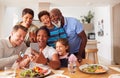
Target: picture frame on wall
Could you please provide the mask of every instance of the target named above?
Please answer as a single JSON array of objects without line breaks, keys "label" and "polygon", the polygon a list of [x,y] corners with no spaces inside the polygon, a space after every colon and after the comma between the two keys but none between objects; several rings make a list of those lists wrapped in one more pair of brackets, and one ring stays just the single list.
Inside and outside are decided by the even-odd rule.
[{"label": "picture frame on wall", "polygon": [[100,21],[98,21],[98,36],[104,36],[104,30],[103,19]]}]

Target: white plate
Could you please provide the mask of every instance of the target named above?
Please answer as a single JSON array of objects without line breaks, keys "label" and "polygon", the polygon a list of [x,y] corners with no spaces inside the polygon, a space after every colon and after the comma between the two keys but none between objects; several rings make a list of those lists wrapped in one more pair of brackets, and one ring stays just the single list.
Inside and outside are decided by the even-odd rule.
[{"label": "white plate", "polygon": [[61,77],[66,78],[70,78],[70,77],[65,75],[59,74],[56,74],[52,75],[44,78],[57,78],[58,75],[60,77],[63,78]]},{"label": "white plate", "polygon": [[36,63],[32,62],[31,61],[29,69],[33,69],[36,65],[37,66],[44,69],[45,70],[49,70],[45,73],[44,74],[45,76],[51,73],[51,69],[46,65]]},{"label": "white plate", "polygon": [[6,76],[1,76],[0,74],[0,78],[12,78],[14,77]]},{"label": "white plate", "polygon": [[5,74],[5,72],[0,72],[0,76],[4,76]]},{"label": "white plate", "polygon": [[[44,77],[50,74],[51,73],[51,69],[40,67],[41,68],[45,70],[49,70],[45,73],[44,72]],[[23,70],[23,71],[28,70],[33,70],[31,69],[27,69]],[[40,76],[39,78],[41,78]],[[34,77],[33,76],[33,78],[34,78]],[[21,72],[22,72],[22,71],[21,71]]]},{"label": "white plate", "polygon": [[51,69],[51,71],[55,74],[63,74],[64,72],[64,70],[57,70]]},{"label": "white plate", "polygon": [[[94,74],[106,73],[109,69],[107,69],[109,68],[105,66],[100,64],[86,64],[82,65],[79,67],[80,71],[87,73]],[[102,66],[102,68],[106,71],[102,72],[87,72],[83,71],[83,69],[88,67],[89,66],[95,66],[93,65]]]},{"label": "white plate", "polygon": [[48,68],[46,69],[51,68],[47,65],[39,64],[38,63],[30,62],[30,64],[29,68],[31,69],[35,67],[36,66],[44,68]]},{"label": "white plate", "polygon": [[109,78],[120,78],[120,74],[113,74],[108,77]]},{"label": "white plate", "polygon": [[43,74],[46,76],[50,74],[51,73],[51,69],[47,69],[49,70],[45,73]]}]

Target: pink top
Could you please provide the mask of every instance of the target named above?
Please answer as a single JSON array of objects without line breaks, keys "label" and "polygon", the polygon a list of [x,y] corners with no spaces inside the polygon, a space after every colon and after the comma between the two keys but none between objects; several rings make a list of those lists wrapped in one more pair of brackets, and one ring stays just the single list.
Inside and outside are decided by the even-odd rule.
[{"label": "pink top", "polygon": [[76,62],[77,60],[76,56],[73,54],[71,54],[68,59],[69,62]]}]

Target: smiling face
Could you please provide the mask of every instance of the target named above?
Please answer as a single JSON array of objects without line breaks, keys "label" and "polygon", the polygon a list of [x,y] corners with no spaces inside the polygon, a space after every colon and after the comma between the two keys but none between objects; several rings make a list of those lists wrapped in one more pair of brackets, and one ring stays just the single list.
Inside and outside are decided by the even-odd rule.
[{"label": "smiling face", "polygon": [[61,19],[62,15],[60,11],[61,10],[54,8],[56,9],[52,9],[50,13],[50,15],[51,21],[57,25],[61,25],[60,22],[61,24]]},{"label": "smiling face", "polygon": [[64,56],[67,52],[68,48],[68,46],[63,45],[61,42],[57,41],[56,44],[56,50],[60,56]]},{"label": "smiling face", "polygon": [[46,31],[44,30],[39,30],[37,34],[37,41],[38,43],[40,48],[42,48],[46,46],[47,45],[47,41],[49,37]]},{"label": "smiling face", "polygon": [[58,14],[54,12],[51,12],[50,15],[51,21],[57,25],[61,22]]},{"label": "smiling face", "polygon": [[42,17],[40,18],[42,23],[46,26],[48,27],[52,25],[51,24],[50,17],[47,15],[42,15],[44,16],[40,16]]},{"label": "smiling face", "polygon": [[19,29],[17,31],[13,31],[11,34],[11,39],[10,40],[13,46],[18,46],[23,42],[27,32],[23,31],[25,30]]},{"label": "smiling face", "polygon": [[28,13],[22,16],[22,25],[28,28],[29,28],[32,22],[33,18],[34,17],[30,14]]}]

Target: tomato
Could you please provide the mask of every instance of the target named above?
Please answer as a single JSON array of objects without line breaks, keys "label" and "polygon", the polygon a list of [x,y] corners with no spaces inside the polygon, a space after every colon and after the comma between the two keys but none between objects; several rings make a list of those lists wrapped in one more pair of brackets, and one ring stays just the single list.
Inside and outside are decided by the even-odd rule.
[{"label": "tomato", "polygon": [[37,66],[32,69],[36,72],[37,72],[41,73],[43,69],[39,67],[38,68]]},{"label": "tomato", "polygon": [[33,68],[34,71],[38,73],[43,74],[47,72],[49,70],[45,70],[41,68],[36,66],[36,67]]}]

